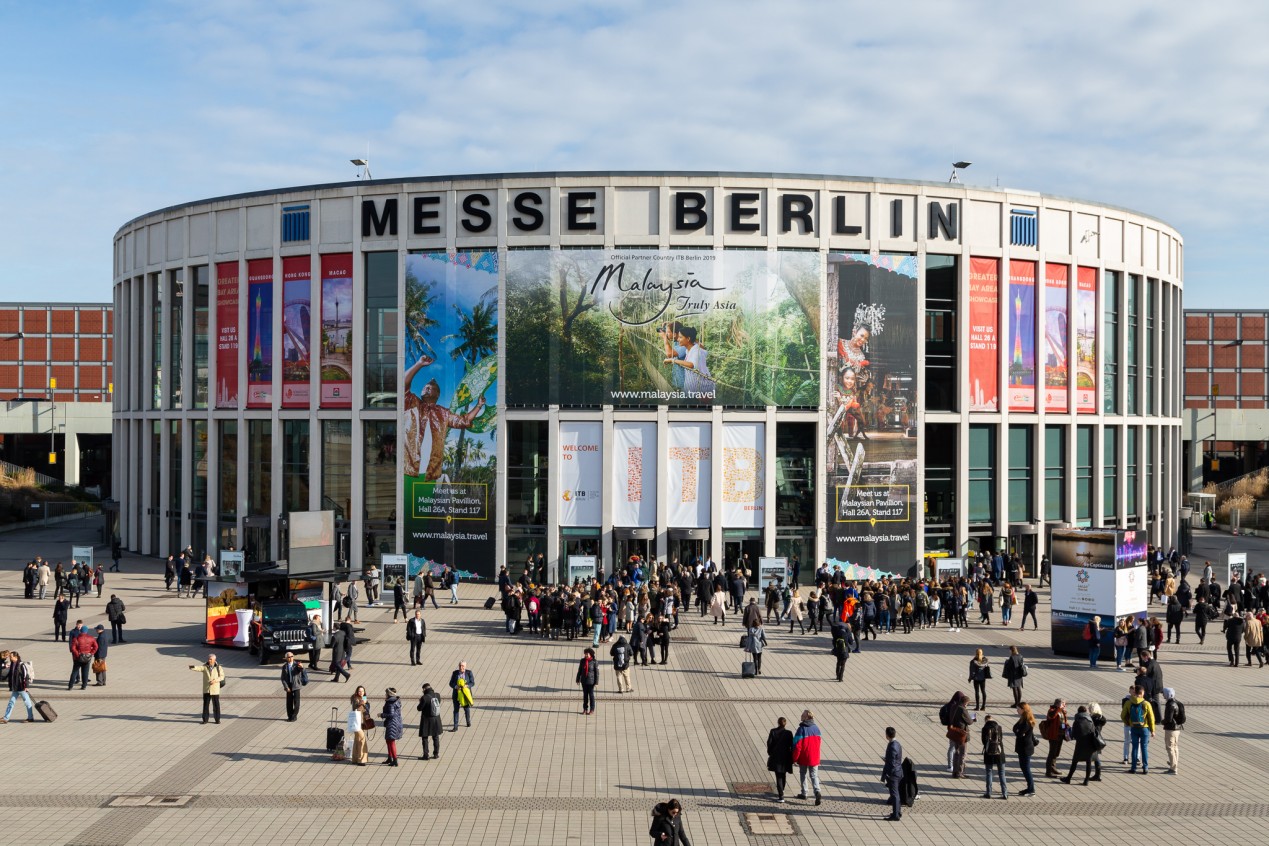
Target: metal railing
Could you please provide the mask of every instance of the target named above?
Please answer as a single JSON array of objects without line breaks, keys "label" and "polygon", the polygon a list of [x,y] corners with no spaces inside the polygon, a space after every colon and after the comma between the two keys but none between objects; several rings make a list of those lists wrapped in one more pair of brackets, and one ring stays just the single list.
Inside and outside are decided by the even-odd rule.
[{"label": "metal railing", "polygon": [[6,476],[15,477],[29,473],[33,475],[33,479],[35,484],[43,486],[52,485],[62,485],[62,480],[57,479],[29,468],[16,465],[6,461],[0,460],[0,469]]}]

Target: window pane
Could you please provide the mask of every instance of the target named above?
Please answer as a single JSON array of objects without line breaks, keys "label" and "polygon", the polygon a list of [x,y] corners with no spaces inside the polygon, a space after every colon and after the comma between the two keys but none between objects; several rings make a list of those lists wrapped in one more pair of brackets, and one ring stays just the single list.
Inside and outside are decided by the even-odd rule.
[{"label": "window pane", "polygon": [[272,451],[271,430],[271,421],[267,420],[248,420],[247,466],[248,473],[247,488],[248,493],[247,502],[249,515],[258,516],[268,516],[272,515],[271,502]]},{"label": "window pane", "polygon": [[398,333],[397,256],[396,252],[366,253],[365,260],[366,319],[365,330],[365,405],[372,408],[395,408],[397,404],[397,339]]},{"label": "window pane", "polygon": [[549,467],[548,456],[548,434],[546,421],[517,421],[508,421],[507,474],[507,506],[509,523],[524,525],[545,525],[547,521],[547,491]]},{"label": "window pane", "polygon": [[283,468],[283,498],[282,511],[287,512],[308,510],[309,479],[308,475],[309,459],[309,422],[305,420],[286,420],[282,422],[284,443],[282,460]]},{"label": "window pane", "polygon": [[193,407],[197,409],[207,408],[208,399],[209,323],[209,269],[206,265],[193,268],[193,369]]},{"label": "window pane", "polygon": [[170,381],[169,408],[177,409],[182,407],[183,324],[184,289],[183,269],[168,270],[169,315],[170,327]]},{"label": "window pane", "polygon": [[815,423],[778,423],[776,429],[776,466],[777,526],[815,526],[815,456],[816,450]]},{"label": "window pane", "polygon": [[970,426],[969,471],[969,506],[968,519],[970,524],[995,524],[995,485],[994,472],[996,428],[990,425]]},{"label": "window pane", "polygon": [[395,521],[396,492],[397,488],[396,459],[396,421],[368,421],[364,424],[365,498],[366,520],[390,522]]},{"label": "window pane", "polygon": [[350,420],[322,420],[323,441],[322,446],[322,497],[321,510],[334,510],[337,519],[348,520],[351,512],[351,447],[352,433]]}]

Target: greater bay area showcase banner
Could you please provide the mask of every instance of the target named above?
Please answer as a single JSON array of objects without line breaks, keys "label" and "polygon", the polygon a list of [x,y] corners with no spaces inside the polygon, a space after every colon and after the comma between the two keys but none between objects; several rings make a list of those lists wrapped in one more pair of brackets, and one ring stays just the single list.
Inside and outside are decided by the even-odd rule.
[{"label": "greater bay area showcase banner", "polygon": [[1096,369],[1098,320],[1097,303],[1097,272],[1095,268],[1080,266],[1077,270],[1077,287],[1075,304],[1076,324],[1076,404],[1078,413],[1096,413],[1097,373]]},{"label": "greater bay area showcase banner", "polygon": [[711,423],[670,422],[668,426],[667,475],[666,484],[667,526],[677,528],[708,528],[711,524],[711,482],[712,478]]},{"label": "greater bay area showcase banner", "polygon": [[917,486],[918,429],[916,388],[918,313],[916,258],[912,255],[833,253],[828,258],[828,298],[825,324],[829,338],[827,370],[834,382],[828,389],[827,458],[829,485],[826,556],[858,565],[902,572],[917,559],[915,497]]},{"label": "greater bay area showcase banner", "polygon": [[216,265],[216,306],[217,338],[216,359],[217,365],[216,408],[235,410],[238,406],[239,344],[239,266],[237,261],[221,262]]},{"label": "greater bay area showcase banner", "polygon": [[463,578],[493,578],[496,558],[496,394],[498,330],[498,257],[496,251],[411,254],[406,260],[404,380],[402,386],[404,465],[404,543],[411,574],[426,569],[438,575],[445,564],[454,567]]},{"label": "greater bay area showcase banner", "polygon": [[558,457],[560,500],[557,504],[558,525],[569,527],[597,527],[602,525],[602,486],[603,464],[602,444],[603,426],[600,421],[561,421],[559,425],[559,452]]},{"label": "greater bay area showcase banner", "polygon": [[1010,327],[1010,360],[1007,391],[1009,410],[1019,412],[1032,412],[1036,410],[1035,310],[1035,296],[1037,261],[1009,260],[1009,287],[1008,316]]},{"label": "greater bay area showcase banner", "polygon": [[285,408],[308,408],[310,403],[311,297],[311,256],[294,256],[282,258],[283,291],[281,328],[282,366],[282,391],[281,406]]},{"label": "greater bay area showcase banner", "polygon": [[321,342],[320,355],[321,405],[325,408],[351,408],[352,364],[352,254],[346,253],[321,256]]},{"label": "greater bay area showcase banner", "polygon": [[657,424],[653,422],[632,422],[618,421],[613,424],[613,455],[610,462],[613,474],[614,502],[612,506],[613,526],[625,528],[652,528],[656,526],[657,458]]},{"label": "greater bay area showcase banner", "polygon": [[1069,266],[1049,263],[1045,265],[1045,307],[1043,359],[1044,363],[1045,411],[1065,413],[1069,410],[1068,329],[1068,310]]},{"label": "greater bay area showcase banner", "polygon": [[763,528],[765,513],[765,424],[758,422],[723,423],[722,430],[722,524],[724,528]]},{"label": "greater bay area showcase banner", "polygon": [[507,402],[512,405],[706,405],[815,407],[819,396],[819,282],[822,272],[819,253],[716,250],[588,250],[512,251],[507,254]]},{"label": "greater bay area showcase banner", "polygon": [[995,412],[999,410],[999,356],[998,352],[999,324],[999,276],[1000,260],[995,258],[970,257],[969,322],[969,349],[970,411]]},{"label": "greater bay area showcase banner", "polygon": [[273,259],[257,259],[247,261],[248,283],[248,325],[247,408],[268,408],[272,405],[273,295]]}]

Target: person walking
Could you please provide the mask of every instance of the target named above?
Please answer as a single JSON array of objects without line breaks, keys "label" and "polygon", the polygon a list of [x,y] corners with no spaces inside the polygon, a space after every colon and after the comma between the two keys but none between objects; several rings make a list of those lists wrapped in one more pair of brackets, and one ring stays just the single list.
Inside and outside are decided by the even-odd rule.
[{"label": "person walking", "polygon": [[203,695],[202,724],[208,724],[209,712],[214,714],[216,724],[220,724],[221,720],[220,697],[221,688],[225,681],[225,674],[223,668],[219,665],[215,653],[210,653],[203,665],[189,665],[189,670],[199,672],[202,676],[202,691]]},{"label": "person walking", "polygon": [[92,583],[96,588],[96,597],[101,598],[105,582],[105,573],[102,565],[98,562],[92,571],[93,575]]},{"label": "person walking", "polygon": [[793,748],[792,761],[799,766],[799,779],[800,791],[797,798],[805,800],[807,796],[806,789],[809,775],[816,805],[820,805],[822,801],[819,767],[821,762],[821,752],[822,734],[815,722],[813,713],[809,709],[802,712],[801,721],[793,739]]},{"label": "person walking", "polygon": [[775,728],[770,730],[767,740],[767,769],[775,775],[777,802],[783,803],[788,774],[792,772],[793,762],[793,733],[788,730],[786,717],[779,717]]},{"label": "person walking", "polygon": [[690,846],[690,842],[686,834],[683,822],[681,805],[677,799],[671,799],[666,802],[657,804],[654,808],[652,814],[653,818],[649,833],[654,846]]},{"label": "person walking", "polygon": [[840,621],[835,620],[832,624],[831,630],[832,642],[832,653],[836,660],[835,675],[838,682],[842,682],[844,678],[844,672],[848,658],[851,653],[851,644],[853,636],[849,627]]},{"label": "person walking", "polygon": [[353,621],[346,619],[341,622],[339,627],[344,635],[344,667],[350,671],[353,667],[352,662],[354,650],[356,643],[356,635],[353,626]]},{"label": "person walking", "polygon": [[397,622],[397,617],[399,613],[403,621],[408,620],[408,613],[406,603],[406,593],[404,577],[398,577],[395,581],[393,587],[393,598],[394,602],[393,619],[393,623]]},{"label": "person walking", "polygon": [[459,600],[457,591],[460,578],[457,572],[454,568],[447,565],[443,578],[442,586],[449,590],[450,594],[449,605],[459,605]]},{"label": "person walking", "polygon": [[98,648],[96,638],[83,628],[78,628],[70,643],[70,650],[73,662],[72,671],[68,684],[67,690],[72,690],[78,678],[81,684],[81,690],[86,688],[88,684],[88,673]]},{"label": "person walking", "polygon": [[1136,773],[1140,760],[1142,774],[1149,774],[1148,753],[1149,740],[1154,736],[1155,720],[1151,703],[1145,699],[1143,689],[1138,685],[1134,690],[1133,696],[1121,707],[1121,719],[1129,725],[1131,740],[1131,764],[1130,773]]},{"label": "person walking", "polygon": [[8,679],[9,699],[0,724],[7,724],[16,702],[20,699],[25,704],[28,714],[27,723],[35,723],[35,714],[33,702],[29,694],[28,689],[33,680],[33,674],[32,665],[28,662],[23,661],[19,653],[13,651],[9,656]]},{"label": "person walking", "polygon": [[1099,744],[1104,745],[1087,706],[1082,705],[1077,708],[1077,713],[1071,727],[1071,735],[1075,743],[1075,747],[1068,773],[1060,778],[1061,783],[1070,784],[1077,767],[1082,761],[1085,765],[1085,777],[1082,784],[1086,786],[1091,781],[1101,781],[1100,748]]},{"label": "person walking", "polygon": [[[443,723],[441,715],[441,706],[439,694],[427,683],[423,683],[422,692],[417,708],[421,715],[419,731],[422,745],[422,751],[421,760],[429,760],[430,757],[439,759],[440,736],[443,730]],[[430,737],[432,745],[431,756],[428,751],[428,741]]]},{"label": "person walking", "polygon": [[594,648],[589,647],[584,650],[583,658],[580,660],[576,676],[576,683],[581,686],[583,695],[583,715],[592,715],[595,708],[595,689],[598,684],[599,678],[598,664],[595,658]]},{"label": "person walking", "polygon": [[980,734],[983,751],[986,783],[983,798],[992,799],[993,769],[999,778],[1001,799],[1008,800],[1008,794],[1004,767],[1005,759],[1003,740],[1003,730],[999,723],[989,713],[985,718]]},{"label": "person walking", "polygon": [[977,718],[976,714],[969,714],[968,695],[958,691],[953,698],[953,703],[949,711],[947,737],[950,743],[950,768],[954,779],[965,779],[965,761],[970,727]]},{"label": "person walking", "polygon": [[884,819],[888,821],[900,821],[902,816],[902,805],[900,789],[903,778],[903,749],[897,738],[897,733],[895,727],[886,727],[885,734],[887,745],[884,756],[884,764],[881,779],[887,786],[888,792],[888,800],[891,806],[891,814]]},{"label": "person walking", "polygon": [[458,731],[458,719],[460,707],[463,711],[467,727],[471,727],[471,708],[474,703],[473,693],[475,682],[473,672],[469,670],[465,661],[460,661],[457,668],[451,675],[449,686],[452,691],[453,715],[453,733]]},{"label": "person walking", "polygon": [[983,649],[978,648],[969,665],[969,676],[968,681],[972,683],[975,696],[975,711],[984,710],[987,704],[986,681],[992,677],[992,673],[989,660],[985,657]]},{"label": "person walking", "polygon": [[122,555],[120,539],[116,536],[111,540],[111,553],[112,565],[110,569],[113,572],[121,572],[119,564]]},{"label": "person walking", "polygon": [[364,687],[359,686],[350,697],[350,709],[347,715],[346,728],[346,736],[351,739],[351,753],[348,759],[357,766],[366,766],[368,761],[368,748],[366,731],[372,724],[369,716],[368,703]]},{"label": "person walking", "polygon": [[725,626],[726,622],[727,604],[727,595],[720,587],[713,592],[709,607],[709,611],[713,618],[713,624],[717,625],[720,623]]},{"label": "person walking", "polygon": [[331,637],[331,661],[329,670],[332,682],[337,682],[342,674],[344,681],[350,680],[350,673],[347,666],[347,636],[341,625],[335,628]]},{"label": "person walking", "polygon": [[426,625],[420,609],[415,609],[413,618],[407,620],[406,638],[409,643],[409,653],[411,666],[421,665],[421,648],[426,639]]},{"label": "person walking", "polygon": [[1027,584],[1025,591],[1023,602],[1023,610],[1020,627],[1020,630],[1025,630],[1026,619],[1030,617],[1033,624],[1033,630],[1038,630],[1038,623],[1036,617],[1036,613],[1040,596]]},{"label": "person walking", "polygon": [[1179,772],[1179,738],[1186,720],[1185,706],[1175,696],[1174,688],[1164,688],[1164,702],[1163,724],[1168,763],[1167,773],[1175,775]]},{"label": "person walking", "polygon": [[51,572],[46,561],[41,558],[38,562],[36,570],[37,572],[37,584],[38,588],[37,597],[40,601],[44,601],[51,574]]},{"label": "person walking", "polygon": [[75,608],[79,608],[82,589],[82,583],[78,563],[71,568],[66,577],[66,586],[69,599]]},{"label": "person walking", "polygon": [[320,614],[315,614],[310,618],[308,629],[310,639],[308,668],[316,672],[320,670],[321,654],[326,633]]},{"label": "person walking", "polygon": [[1013,694],[1013,705],[1015,709],[1021,704],[1024,679],[1028,674],[1028,669],[1016,645],[1012,645],[1002,671],[1002,676],[1006,681]]},{"label": "person walking", "polygon": [[123,633],[123,628],[126,623],[126,606],[115,594],[111,594],[110,599],[106,605],[105,612],[111,627],[111,643],[126,643]]},{"label": "person walking", "polygon": [[804,619],[804,608],[802,600],[797,589],[793,589],[790,593],[790,597],[788,606],[786,611],[781,612],[786,614],[789,622],[789,633],[792,634],[794,625],[798,625],[801,634],[806,634],[806,627]]},{"label": "person walking", "polygon": [[360,589],[356,581],[349,581],[347,584],[347,589],[345,594],[347,613],[345,622],[350,622],[354,624],[360,624],[359,615],[359,607]]},{"label": "person walking", "polygon": [[1019,766],[1026,783],[1026,788],[1015,795],[1030,797],[1035,795],[1035,785],[1031,767],[1031,760],[1038,745],[1036,721],[1030,705],[1024,702],[1017,705],[1018,720],[1012,728],[1015,739],[1015,753],[1018,758]]},{"label": "person walking", "polygon": [[1243,612],[1244,624],[1244,638],[1246,653],[1246,666],[1250,668],[1253,655],[1257,658],[1259,668],[1265,666],[1265,648],[1263,623],[1248,610]]},{"label": "person walking", "polygon": [[288,651],[285,655],[285,661],[281,669],[281,683],[286,697],[286,721],[291,722],[297,721],[301,700],[301,688],[307,685],[308,681],[307,673],[301,663],[295,660],[294,654]]},{"label": "person walking", "polygon": [[97,644],[97,650],[91,665],[95,678],[94,686],[106,686],[107,677],[107,658],[109,646],[106,641],[105,627],[99,623],[95,628],[95,637]]},{"label": "person walking", "polygon": [[613,662],[614,675],[616,679],[617,691],[620,694],[632,692],[630,677],[630,668],[632,660],[632,650],[624,635],[620,635],[610,648],[609,653]]},{"label": "person walking", "polygon": [[1068,727],[1068,719],[1064,700],[1057,698],[1049,708],[1045,719],[1041,725],[1041,736],[1045,738],[1049,744],[1046,760],[1045,778],[1057,778],[1061,775],[1057,769],[1057,763]]},{"label": "person walking", "polygon": [[385,701],[380,715],[383,720],[388,758],[384,764],[395,767],[399,766],[398,761],[397,741],[403,737],[403,721],[401,704],[395,688],[390,687],[385,690]]},{"label": "person walking", "polygon": [[746,636],[745,649],[752,657],[756,675],[762,675],[762,656],[767,643],[765,632],[759,619],[753,627],[749,628]]},{"label": "person walking", "polygon": [[64,596],[59,596],[55,601],[52,615],[54,626],[54,637],[55,641],[67,641],[67,628],[68,614],[70,606],[69,600]]},{"label": "person walking", "polygon": [[423,575],[423,584],[424,596],[422,604],[424,608],[428,600],[430,599],[435,610],[440,607],[436,599],[436,586],[434,576],[429,568]]}]

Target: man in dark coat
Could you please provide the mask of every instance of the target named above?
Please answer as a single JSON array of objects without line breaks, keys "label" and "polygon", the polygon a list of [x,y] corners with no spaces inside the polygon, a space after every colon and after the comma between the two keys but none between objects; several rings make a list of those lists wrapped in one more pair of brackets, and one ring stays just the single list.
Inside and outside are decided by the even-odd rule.
[{"label": "man in dark coat", "polygon": [[449,686],[452,691],[453,715],[453,731],[457,733],[459,712],[460,706],[463,710],[467,727],[471,727],[471,709],[472,699],[471,692],[475,687],[474,674],[468,669],[465,661],[460,661],[458,667],[451,675]]},{"label": "man in dark coat", "polygon": [[413,666],[421,664],[421,648],[426,638],[426,625],[423,619],[421,610],[416,609],[413,617],[407,621],[406,636],[410,646],[410,664]]},{"label": "man in dark coat", "polygon": [[422,743],[422,760],[429,760],[427,741],[431,737],[432,745],[431,757],[439,759],[439,742],[443,727],[441,712],[440,697],[430,684],[424,683],[422,687],[423,693],[419,701],[417,708],[421,715],[419,732]]},{"label": "man in dark coat", "polygon": [[125,623],[125,617],[126,605],[113,593],[105,608],[105,612],[111,625],[111,643],[125,643],[126,641],[123,636],[123,627]]},{"label": "man in dark coat", "polygon": [[[353,626],[353,621],[346,619],[340,623],[340,630],[344,632],[345,638],[344,646],[345,650],[346,667],[350,670],[353,668],[352,662],[353,652],[357,641]],[[355,585],[350,584],[350,587]]]},{"label": "man in dark coat", "polygon": [[[104,668],[108,652],[108,645],[106,639],[105,627],[99,623],[95,628],[95,636],[97,644],[97,649],[94,659],[94,663],[98,660],[103,661],[102,665]],[[106,676],[106,670],[102,668],[102,671],[94,673],[96,680],[93,686],[105,686],[107,681]]]},{"label": "man in dark coat", "polygon": [[887,727],[885,731],[887,742],[884,758],[884,765],[881,780],[887,785],[892,812],[886,819],[890,821],[900,821],[902,814],[900,791],[900,786],[903,776],[903,751],[901,745],[897,740],[897,731],[892,727]]},{"label": "man in dark coat", "polygon": [[286,696],[286,718],[289,723],[297,720],[301,702],[301,687],[307,685],[308,681],[307,674],[302,664],[294,659],[294,654],[288,651],[285,656],[285,661],[281,669],[281,683]]},{"label": "man in dark coat", "polygon": [[347,635],[341,625],[333,630],[330,643],[331,651],[331,662],[330,667],[331,681],[338,681],[341,674],[346,682],[350,678],[350,673],[345,665],[347,648],[346,643]]}]

